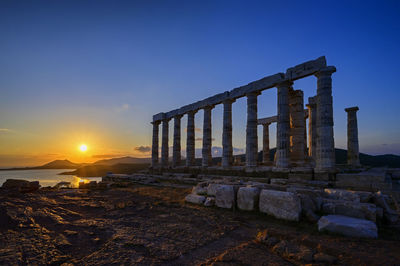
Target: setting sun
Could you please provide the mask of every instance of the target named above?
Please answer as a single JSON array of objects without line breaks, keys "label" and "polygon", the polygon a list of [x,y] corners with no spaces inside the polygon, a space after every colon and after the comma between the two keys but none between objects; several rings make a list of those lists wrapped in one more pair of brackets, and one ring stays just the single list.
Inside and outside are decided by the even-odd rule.
[{"label": "setting sun", "polygon": [[83,145],[80,145],[79,149],[81,152],[85,152],[87,150],[87,146],[85,144],[81,144]]}]

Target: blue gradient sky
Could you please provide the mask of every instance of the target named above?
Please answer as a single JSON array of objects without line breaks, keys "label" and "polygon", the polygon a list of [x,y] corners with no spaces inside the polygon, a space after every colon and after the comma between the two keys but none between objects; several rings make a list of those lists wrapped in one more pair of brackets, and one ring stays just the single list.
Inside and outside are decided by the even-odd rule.
[{"label": "blue gradient sky", "polygon": [[[373,154],[391,153],[400,154],[399,83],[400,1],[279,1],[272,2],[234,1],[12,1],[2,0],[0,6],[0,165],[27,165],[57,158],[67,158],[77,161],[86,161],[118,155],[148,156],[147,150],[137,147],[151,145],[151,119],[153,114],[171,110],[277,72],[284,72],[288,67],[325,55],[329,64],[338,67],[333,77],[335,135],[336,147],[346,148],[346,107],[358,105],[360,151]],[[244,149],[246,108],[245,99],[240,99],[233,105],[234,147]],[[259,96],[259,117],[276,115],[276,89],[270,89]],[[222,105],[213,109],[213,146],[221,146]],[[316,93],[316,79],[311,77],[295,83],[295,88],[304,90],[306,98]],[[87,143],[90,150],[85,154],[78,154],[76,147],[79,143]],[[202,114],[201,110],[196,117],[197,128],[201,128]],[[271,130],[271,144],[275,147],[275,126]],[[184,150],[186,133],[182,132],[182,147]],[[186,127],[186,118],[182,119],[182,127]],[[199,140],[196,147],[202,147]]]}]

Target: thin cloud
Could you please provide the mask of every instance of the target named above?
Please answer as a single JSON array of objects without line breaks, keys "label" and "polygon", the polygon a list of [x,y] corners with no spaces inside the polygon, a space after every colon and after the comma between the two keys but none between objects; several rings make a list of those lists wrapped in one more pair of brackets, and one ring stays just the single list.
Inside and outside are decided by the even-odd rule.
[{"label": "thin cloud", "polygon": [[134,150],[142,153],[147,153],[151,151],[151,147],[149,146],[137,146],[139,147],[135,147]]},{"label": "thin cloud", "polygon": [[116,108],[116,112],[119,113],[121,113],[129,110],[130,109],[130,105],[128,104],[122,104],[122,105]]},{"label": "thin cloud", "polygon": [[[202,129],[200,128],[195,127],[195,132],[202,132]],[[185,127],[184,131],[187,132],[187,128]]]},{"label": "thin cloud", "polygon": [[7,128],[0,128],[0,133],[3,132],[7,133],[8,132],[12,132],[12,130]]},{"label": "thin cloud", "polygon": [[[204,139],[200,137],[199,137],[194,140],[196,141],[201,141]],[[212,141],[215,141],[215,138],[212,138]]]},{"label": "thin cloud", "polygon": [[100,159],[109,158],[119,157],[121,155],[115,154],[99,154],[95,155],[92,155],[92,158]]}]

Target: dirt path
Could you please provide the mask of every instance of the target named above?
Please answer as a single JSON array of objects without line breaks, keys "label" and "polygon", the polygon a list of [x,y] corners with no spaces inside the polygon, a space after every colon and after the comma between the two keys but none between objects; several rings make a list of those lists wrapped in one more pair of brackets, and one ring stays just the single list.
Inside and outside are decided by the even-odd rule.
[{"label": "dirt path", "polygon": [[[190,190],[182,188],[138,186],[129,188],[100,191],[74,190],[45,191],[29,194],[16,194],[0,191],[0,265],[43,264],[61,265],[66,262],[75,265],[133,264],[140,265],[274,265],[305,264],[310,259],[313,264],[323,264],[324,259],[332,259],[337,264],[362,265],[394,265],[400,261],[400,235],[398,231],[388,231],[382,232],[383,237],[377,240],[354,239],[338,236],[319,234],[314,226],[306,223],[294,223],[284,222],[256,213],[232,212],[232,211],[185,204],[183,198]],[[312,256],[315,252],[327,255],[319,261],[312,261]],[[269,237],[260,238],[263,234]]]}]

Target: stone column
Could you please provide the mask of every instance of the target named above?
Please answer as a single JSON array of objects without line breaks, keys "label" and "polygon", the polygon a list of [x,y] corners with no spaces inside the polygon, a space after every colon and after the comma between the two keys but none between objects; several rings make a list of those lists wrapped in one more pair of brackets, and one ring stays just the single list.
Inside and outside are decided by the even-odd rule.
[{"label": "stone column", "polygon": [[162,138],[161,157],[161,163],[162,167],[168,167],[169,151],[169,147],[168,143],[169,139],[169,127],[168,123],[169,121],[170,120],[166,119],[162,121]]},{"label": "stone column", "polygon": [[316,97],[309,97],[308,102],[310,102],[306,105],[308,109],[308,144],[309,142],[308,149],[308,154],[311,158],[315,159],[316,149],[317,134],[316,119]]},{"label": "stone column", "polygon": [[153,123],[152,121],[153,127],[152,146],[152,167],[154,168],[158,166],[159,158],[159,153],[158,155],[159,147],[159,127],[160,121],[154,121]]},{"label": "stone column", "polygon": [[181,161],[181,117],[183,116],[179,115],[174,117],[174,129],[173,148],[173,167],[176,167],[180,165]]},{"label": "stone column", "polygon": [[357,119],[357,114],[356,114],[359,109],[358,107],[352,107],[350,108],[346,108],[345,110],[347,113],[347,145],[348,149],[347,154],[347,159],[348,165],[355,167],[360,167],[359,152],[358,130]]},{"label": "stone column", "polygon": [[232,135],[232,104],[235,100],[225,100],[223,103],[223,126],[222,143],[223,147],[222,158],[222,167],[227,168],[231,167],[233,163],[233,156]]},{"label": "stone column", "polygon": [[334,137],[333,124],[334,126],[333,117],[332,82],[331,74],[336,71],[336,67],[326,67],[315,74],[318,80],[317,81],[317,132],[316,159],[316,165],[315,172],[329,172],[335,169],[335,156]]},{"label": "stone column", "polygon": [[278,96],[277,111],[278,115],[277,128],[277,142],[276,157],[275,159],[277,168],[289,168],[289,147],[290,143],[289,134],[290,125],[289,123],[290,119],[289,108],[289,89],[293,83],[288,81],[277,85],[277,92]]},{"label": "stone column", "polygon": [[246,167],[253,167],[257,166],[258,139],[257,134],[257,96],[261,93],[255,92],[247,94],[247,115],[246,138]]},{"label": "stone column", "polygon": [[195,165],[195,123],[194,118],[195,120],[195,113],[198,111],[189,111],[187,114],[188,119],[187,124],[187,134],[186,155],[186,166],[191,166]]},{"label": "stone column", "polygon": [[263,126],[263,164],[266,164],[270,162],[270,155],[269,138],[269,127],[270,123],[269,123],[261,125]]},{"label": "stone column", "polygon": [[289,90],[289,100],[290,122],[290,156],[291,162],[295,163],[298,165],[304,164],[304,153],[305,155],[304,148],[305,145],[304,140],[304,118],[305,120],[304,110],[303,91],[299,90]]},{"label": "stone column", "polygon": [[212,162],[212,128],[211,117],[213,106],[208,106],[204,108],[203,131],[203,137],[202,158],[202,166],[205,167],[211,166]]}]

